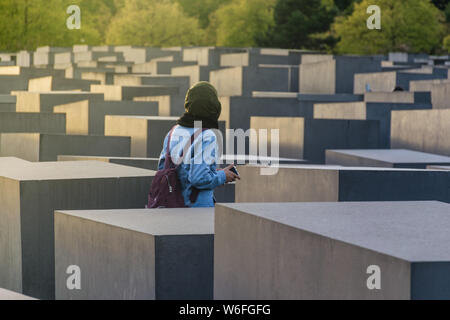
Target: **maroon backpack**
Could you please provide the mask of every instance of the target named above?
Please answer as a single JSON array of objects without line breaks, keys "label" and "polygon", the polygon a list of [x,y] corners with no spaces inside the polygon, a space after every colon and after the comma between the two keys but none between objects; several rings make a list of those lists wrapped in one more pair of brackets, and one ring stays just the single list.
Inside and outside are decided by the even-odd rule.
[{"label": "maroon backpack", "polygon": [[[176,127],[176,125],[170,132],[167,143],[164,166],[164,169],[158,171],[153,179],[148,198],[148,208],[152,209],[161,208],[186,208],[181,189],[181,184],[177,172],[178,166],[175,166],[170,155],[170,144],[173,132]],[[190,143],[186,145],[181,154],[181,159],[185,155],[187,151],[199,134],[208,129],[204,128],[205,129],[199,130],[192,135]],[[192,203],[196,202],[200,190],[193,188],[190,199]]]}]

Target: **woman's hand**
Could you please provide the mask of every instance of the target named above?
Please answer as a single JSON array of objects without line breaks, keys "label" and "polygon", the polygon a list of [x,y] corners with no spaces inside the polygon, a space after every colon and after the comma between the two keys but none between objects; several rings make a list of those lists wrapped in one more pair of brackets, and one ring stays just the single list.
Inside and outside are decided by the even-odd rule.
[{"label": "woman's hand", "polygon": [[223,169],[224,173],[225,171],[226,179],[226,183],[228,183],[236,181],[236,179],[240,180],[240,177],[230,170],[235,166],[233,165],[231,165]]}]

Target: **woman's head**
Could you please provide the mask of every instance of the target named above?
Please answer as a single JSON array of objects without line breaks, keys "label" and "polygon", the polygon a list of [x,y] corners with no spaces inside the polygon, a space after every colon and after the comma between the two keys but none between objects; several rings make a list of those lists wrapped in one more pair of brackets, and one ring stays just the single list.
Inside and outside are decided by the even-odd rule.
[{"label": "woman's head", "polygon": [[218,128],[218,122],[221,112],[221,104],[218,98],[217,90],[209,82],[199,82],[188,90],[185,100],[185,114],[178,120],[178,124],[187,127],[194,127],[194,121],[202,121],[202,126],[205,128]]}]

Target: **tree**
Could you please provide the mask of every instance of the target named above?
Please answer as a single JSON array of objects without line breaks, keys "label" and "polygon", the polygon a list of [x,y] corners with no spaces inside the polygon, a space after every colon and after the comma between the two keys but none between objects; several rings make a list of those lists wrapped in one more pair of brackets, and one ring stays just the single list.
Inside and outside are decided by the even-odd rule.
[{"label": "tree", "polygon": [[265,46],[272,46],[284,48],[307,48],[309,49],[320,48],[322,44],[331,41],[327,37],[320,39],[317,35],[328,31],[334,17],[335,12],[328,10],[326,6],[321,0],[279,0],[276,5],[274,11],[274,25],[269,31],[264,39],[260,39],[259,44]]},{"label": "tree", "polygon": [[[113,0],[0,0],[0,50],[8,51],[29,50],[33,50],[40,46],[70,46],[74,44],[84,42],[94,45],[104,43],[104,31],[112,15],[107,3]],[[66,11],[68,6],[73,4],[79,5],[81,10],[81,30],[69,30],[66,26],[66,20],[69,16]]]},{"label": "tree", "polygon": [[433,3],[438,9],[443,10],[447,7],[446,6],[450,3],[450,0],[432,0]]},{"label": "tree", "polygon": [[[427,0],[410,0],[406,1],[390,0],[364,0],[360,3],[355,3],[354,11],[352,15],[347,17],[338,17],[334,25],[333,29],[340,40],[337,46],[337,52],[342,53],[365,54],[379,54],[391,51],[426,52],[431,52],[441,46],[442,33],[443,29],[439,21],[443,20],[442,13]],[[374,4],[380,6],[381,10],[381,30],[368,30],[366,22],[369,16],[366,12],[367,8]]]},{"label": "tree", "polygon": [[199,28],[197,19],[186,16],[180,7],[178,3],[165,0],[127,0],[124,7],[120,10],[110,23],[106,37],[106,43],[113,45],[130,45],[163,47],[166,46],[180,46],[199,45],[202,41],[203,31]]},{"label": "tree", "polygon": [[448,36],[444,38],[444,42],[443,43],[444,49],[446,49],[450,54],[450,35],[448,35]]},{"label": "tree", "polygon": [[273,23],[273,8],[276,0],[233,0],[233,2],[219,8],[212,16],[211,26],[208,30],[210,37],[215,37],[216,45],[220,46],[241,47],[250,47],[256,45],[256,39],[264,36],[267,31]]},{"label": "tree", "polygon": [[450,24],[450,2],[445,9],[446,22],[449,22]]},{"label": "tree", "polygon": [[214,12],[221,6],[228,4],[232,0],[176,0],[180,5],[185,13],[189,16],[197,18],[199,22],[200,27],[204,29],[208,27],[210,23],[210,15]]}]

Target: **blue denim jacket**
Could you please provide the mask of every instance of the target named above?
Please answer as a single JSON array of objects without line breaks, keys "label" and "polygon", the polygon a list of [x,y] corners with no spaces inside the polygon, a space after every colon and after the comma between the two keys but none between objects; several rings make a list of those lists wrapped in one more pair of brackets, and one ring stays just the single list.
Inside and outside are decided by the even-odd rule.
[{"label": "blue denim jacket", "polygon": [[[212,130],[206,130],[197,137],[186,153],[188,156],[181,158],[181,153],[190,140],[195,131],[202,130],[197,128],[190,128],[177,126],[172,135],[170,146],[170,154],[175,165],[183,161],[179,166],[177,170],[178,176],[181,182],[182,192],[186,206],[191,207],[214,207],[214,189],[219,186],[223,185],[226,181],[226,177],[224,171],[217,171],[218,151],[218,146],[216,140],[216,136]],[[159,160],[159,170],[164,169],[164,164],[167,145],[169,134],[165,137],[163,148]],[[191,203],[190,198],[193,186],[200,190],[196,203]]]}]

